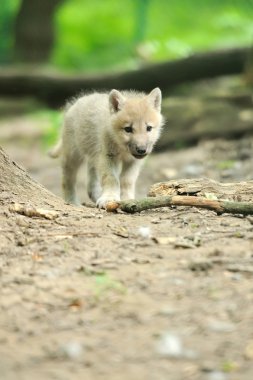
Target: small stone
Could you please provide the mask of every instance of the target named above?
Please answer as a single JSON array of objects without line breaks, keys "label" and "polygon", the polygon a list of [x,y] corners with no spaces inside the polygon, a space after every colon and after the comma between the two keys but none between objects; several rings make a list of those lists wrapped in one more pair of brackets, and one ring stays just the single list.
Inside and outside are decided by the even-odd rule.
[{"label": "small stone", "polygon": [[70,341],[61,347],[61,351],[64,356],[70,359],[75,360],[79,359],[83,352],[83,348],[81,344],[79,342],[75,341]]},{"label": "small stone", "polygon": [[235,326],[232,323],[223,321],[215,320],[213,320],[209,322],[208,326],[211,331],[217,332],[221,332],[226,333],[231,332],[235,330]]},{"label": "small stone", "polygon": [[171,333],[167,333],[163,335],[158,343],[157,349],[158,353],[164,356],[178,358],[183,357],[183,349],[181,339],[176,335]]},{"label": "small stone", "polygon": [[188,264],[188,266],[190,270],[198,272],[204,271],[208,271],[208,270],[212,269],[213,265],[214,264],[210,261],[206,260],[197,260],[192,262]]},{"label": "small stone", "polygon": [[142,237],[147,239],[151,237],[151,232],[150,227],[146,226],[143,226],[139,227],[138,231],[138,235]]},{"label": "small stone", "polygon": [[176,314],[176,309],[172,307],[168,306],[166,306],[159,311],[159,315],[166,316],[171,316],[175,314]]},{"label": "small stone", "polygon": [[157,345],[157,351],[160,355],[171,358],[179,359],[183,358],[192,359],[196,359],[198,355],[195,351],[187,349],[184,348],[182,343],[181,338],[173,333],[167,333],[163,334],[159,341]]},{"label": "small stone", "polygon": [[241,281],[243,277],[242,274],[238,273],[233,273],[230,278],[235,281]]},{"label": "small stone", "polygon": [[211,371],[207,376],[207,380],[226,380],[227,378],[226,374],[224,372],[218,371]]}]

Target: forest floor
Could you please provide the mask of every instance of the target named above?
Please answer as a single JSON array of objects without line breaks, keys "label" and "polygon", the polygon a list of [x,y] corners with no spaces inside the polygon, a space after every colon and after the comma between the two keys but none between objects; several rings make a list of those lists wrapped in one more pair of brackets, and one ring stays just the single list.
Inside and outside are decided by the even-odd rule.
[{"label": "forest floor", "polygon": [[[69,380],[73,379],[98,380],[185,380],[252,380],[253,373],[253,218],[226,214],[219,216],[211,211],[182,207],[152,210],[133,215],[111,214],[86,205],[63,213],[55,220],[32,218],[0,211],[0,281],[1,285],[0,308],[0,380]],[[253,179],[253,137],[248,136],[235,140],[212,140],[199,142],[196,146],[152,155],[148,160],[137,184],[139,198],[146,194],[151,184],[170,179],[208,177],[223,182],[229,182]],[[35,179],[60,197],[60,173],[59,162],[49,159],[41,145],[43,131],[28,115],[16,116],[0,119],[0,136],[2,148]],[[83,182],[81,177],[78,191],[82,194]]]}]

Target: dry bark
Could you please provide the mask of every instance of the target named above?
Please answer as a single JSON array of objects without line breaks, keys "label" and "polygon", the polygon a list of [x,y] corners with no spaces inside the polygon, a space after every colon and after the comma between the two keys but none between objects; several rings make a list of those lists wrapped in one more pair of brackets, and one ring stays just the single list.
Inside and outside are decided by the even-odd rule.
[{"label": "dry bark", "polygon": [[253,200],[253,181],[242,182],[234,183],[220,183],[211,179],[205,178],[198,179],[188,179],[174,180],[163,182],[157,183],[152,185],[148,193],[150,197],[183,195],[203,197],[215,197],[218,199],[233,201],[237,201],[248,202]]}]

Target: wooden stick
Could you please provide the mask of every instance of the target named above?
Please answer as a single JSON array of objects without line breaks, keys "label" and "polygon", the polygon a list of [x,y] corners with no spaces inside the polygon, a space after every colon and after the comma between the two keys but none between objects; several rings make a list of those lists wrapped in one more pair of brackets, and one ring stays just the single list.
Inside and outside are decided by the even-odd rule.
[{"label": "wooden stick", "polygon": [[202,208],[207,209],[214,211],[219,215],[223,213],[227,213],[249,215],[253,215],[253,202],[237,202],[217,200],[210,200],[202,197],[190,196],[161,196],[157,197],[149,197],[138,200],[130,200],[118,202],[109,202],[107,205],[106,210],[110,212],[116,211],[118,209],[128,213],[134,213],[149,209],[172,206],[185,206]]}]

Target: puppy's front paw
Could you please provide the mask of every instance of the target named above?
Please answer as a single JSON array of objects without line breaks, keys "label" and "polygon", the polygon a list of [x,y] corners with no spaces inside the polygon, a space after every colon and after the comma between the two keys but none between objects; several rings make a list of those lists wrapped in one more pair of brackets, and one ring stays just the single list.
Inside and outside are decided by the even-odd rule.
[{"label": "puppy's front paw", "polygon": [[100,208],[106,209],[106,204],[109,202],[115,202],[120,201],[120,197],[114,194],[105,194],[98,198],[96,205],[99,209]]}]

